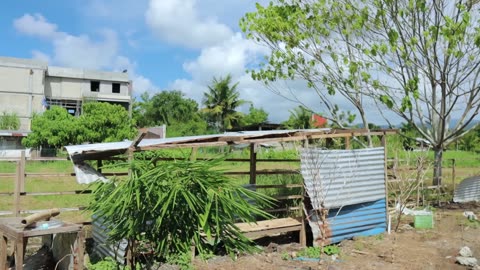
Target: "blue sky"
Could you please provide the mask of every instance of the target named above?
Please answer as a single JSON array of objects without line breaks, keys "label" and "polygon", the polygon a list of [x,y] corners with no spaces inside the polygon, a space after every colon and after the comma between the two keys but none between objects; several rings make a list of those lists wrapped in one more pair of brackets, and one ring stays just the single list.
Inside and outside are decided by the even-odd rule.
[{"label": "blue sky", "polygon": [[[248,66],[256,63],[269,52],[267,48],[246,39],[239,29],[238,20],[247,12],[255,10],[255,2],[266,4],[267,0],[108,0],[34,1],[18,0],[5,2],[0,12],[0,55],[23,58],[35,58],[48,61],[49,65],[104,70],[120,70],[127,69],[134,86],[134,94],[138,95],[146,91],[153,93],[166,90],[180,90],[200,103],[204,92],[214,76],[224,76],[230,73],[235,82],[239,82],[239,90],[243,99],[253,102],[254,106],[268,110],[270,122],[279,122],[288,119],[289,110],[298,105],[265,89],[261,83],[253,81],[245,71]],[[301,82],[288,86],[293,88],[293,96],[317,112],[319,107],[318,100]],[[241,109],[246,111],[247,107]]]}]

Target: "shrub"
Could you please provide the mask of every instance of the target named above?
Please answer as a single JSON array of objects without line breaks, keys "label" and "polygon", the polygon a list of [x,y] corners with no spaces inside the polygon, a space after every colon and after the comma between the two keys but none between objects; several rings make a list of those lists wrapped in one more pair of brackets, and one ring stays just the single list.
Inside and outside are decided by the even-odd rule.
[{"label": "shrub", "polygon": [[131,176],[125,180],[117,179],[101,184],[94,192],[95,199],[89,207],[95,216],[101,216],[109,232],[109,239],[114,242],[124,238],[133,243],[144,240],[150,243],[157,256],[165,259],[174,255],[188,253],[193,242],[201,255],[217,251],[222,246],[231,256],[236,252],[255,252],[256,248],[249,239],[244,236],[234,224],[236,221],[247,222],[254,222],[256,217],[267,218],[271,216],[258,208],[271,202],[269,197],[244,188],[237,184],[219,170],[215,168],[221,160],[201,161],[177,161],[173,162],[162,162],[154,166],[151,162],[143,161],[137,161],[131,164]]}]

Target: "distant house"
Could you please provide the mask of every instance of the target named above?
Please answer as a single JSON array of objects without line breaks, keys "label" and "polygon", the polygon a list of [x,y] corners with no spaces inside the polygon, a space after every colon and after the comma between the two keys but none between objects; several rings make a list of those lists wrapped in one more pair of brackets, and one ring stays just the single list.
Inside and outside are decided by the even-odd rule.
[{"label": "distant house", "polygon": [[317,114],[312,114],[312,119],[311,117],[312,124],[314,128],[322,128],[326,127],[328,121],[327,120],[327,119]]},{"label": "distant house", "polygon": [[127,73],[119,72],[110,72],[47,66],[46,62],[30,59],[24,59],[4,57],[0,57],[0,112],[15,113],[20,119],[20,129],[27,131],[31,129],[30,124],[32,116],[43,111],[53,105],[64,107],[72,115],[80,115],[83,102],[94,101],[99,101],[122,105],[129,111],[131,107],[131,99],[132,85]]}]

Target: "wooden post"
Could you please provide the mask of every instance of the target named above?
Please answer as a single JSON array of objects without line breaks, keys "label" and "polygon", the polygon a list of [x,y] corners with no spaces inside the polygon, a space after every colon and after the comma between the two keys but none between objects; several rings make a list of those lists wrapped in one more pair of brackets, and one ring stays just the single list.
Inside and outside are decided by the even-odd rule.
[{"label": "wooden post", "polygon": [[345,137],[345,149],[347,150],[351,149],[350,138],[351,137]]},{"label": "wooden post", "polygon": [[20,192],[25,192],[25,184],[26,166],[26,162],[25,151],[21,151],[20,163],[21,167],[20,182]]},{"label": "wooden post", "polygon": [[17,161],[16,168],[16,177],[14,181],[14,195],[13,193],[14,200],[13,205],[14,207],[13,212],[16,217],[20,216],[19,215],[20,209],[20,197],[21,183],[20,185],[22,169],[21,168],[21,161]]},{"label": "wooden post", "polygon": [[97,159],[97,171],[100,173],[102,173],[102,170],[103,162],[100,158],[98,161]]},{"label": "wooden post", "polygon": [[4,233],[0,233],[0,269],[8,269],[7,260],[7,238],[2,234]]},{"label": "wooden post", "polygon": [[84,261],[85,243],[85,238],[84,234],[83,229],[80,229],[77,234],[77,241],[76,246],[77,244],[76,253],[76,260],[74,260],[74,270],[83,270],[84,268]]},{"label": "wooden post", "polygon": [[300,244],[302,247],[306,247],[306,224],[305,222],[306,218],[304,209],[305,209],[304,203],[302,201],[301,205],[302,209],[301,210],[302,213],[301,218],[301,225],[302,227],[299,233],[299,240]]},{"label": "wooden post", "polygon": [[197,153],[198,149],[197,147],[192,147],[192,150],[189,158],[191,162],[192,161],[195,161],[197,157]]},{"label": "wooden post", "polygon": [[256,183],[256,168],[257,146],[255,143],[251,143],[253,144],[250,144],[250,179],[249,183],[253,185],[257,184]]},{"label": "wooden post", "polygon": [[453,193],[455,193],[456,187],[456,160],[454,157],[452,160],[452,183]]},{"label": "wooden post", "polygon": [[386,133],[384,132],[381,138],[381,144],[383,148],[384,146],[384,169],[385,185],[386,203],[386,224],[388,224],[388,217],[389,213],[388,200],[389,196],[388,191],[387,169],[387,144]]}]

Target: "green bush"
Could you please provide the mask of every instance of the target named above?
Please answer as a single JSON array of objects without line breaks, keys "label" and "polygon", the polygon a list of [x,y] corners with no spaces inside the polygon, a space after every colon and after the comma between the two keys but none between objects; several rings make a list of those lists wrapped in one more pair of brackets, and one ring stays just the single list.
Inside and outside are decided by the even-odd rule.
[{"label": "green bush", "polygon": [[232,255],[236,252],[253,252],[257,250],[252,241],[245,237],[234,224],[236,221],[245,222],[255,222],[255,217],[266,218],[272,217],[258,208],[271,203],[271,199],[267,196],[244,188],[215,168],[221,160],[201,161],[188,161],[178,160],[174,162],[161,162],[154,166],[151,162],[143,161],[138,161],[131,164],[131,176],[124,180],[117,179],[110,182],[101,184],[94,192],[94,200],[89,207],[95,216],[101,216],[104,220],[104,224],[110,232],[108,237],[112,241],[126,239],[130,242],[146,241],[150,243],[157,257],[164,259],[176,255],[188,253],[193,242],[201,256],[222,249]]}]

